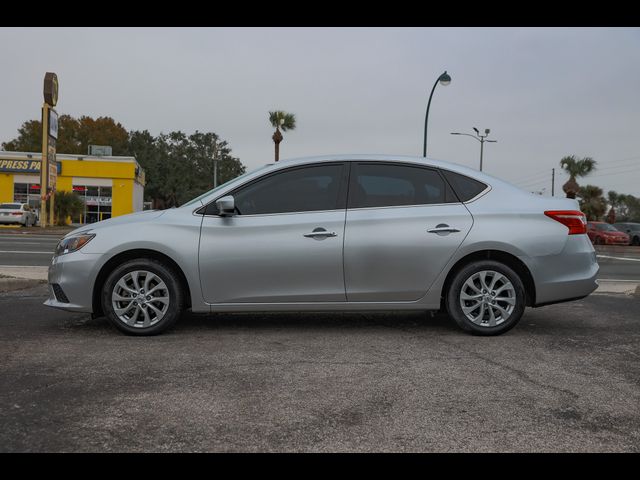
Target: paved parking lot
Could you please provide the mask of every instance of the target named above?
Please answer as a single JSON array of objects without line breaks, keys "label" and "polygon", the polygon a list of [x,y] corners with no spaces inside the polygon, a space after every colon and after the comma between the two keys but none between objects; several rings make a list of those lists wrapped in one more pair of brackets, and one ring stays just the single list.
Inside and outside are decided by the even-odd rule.
[{"label": "paved parking lot", "polygon": [[438,452],[535,451],[640,451],[640,298],[598,294],[581,301],[528,310],[518,327],[500,337],[484,338],[465,335],[442,315],[431,318],[423,314],[246,314],[203,316],[188,315],[168,334],[147,339],[122,336],[102,319],[51,310],[41,305],[46,291],[42,287],[0,295],[0,451],[433,451]]}]

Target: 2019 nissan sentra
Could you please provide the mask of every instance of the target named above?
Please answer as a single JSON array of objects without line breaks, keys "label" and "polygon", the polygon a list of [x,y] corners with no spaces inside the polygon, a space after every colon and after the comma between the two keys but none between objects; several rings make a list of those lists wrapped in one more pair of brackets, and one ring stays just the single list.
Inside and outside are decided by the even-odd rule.
[{"label": "2019 nissan sentra", "polygon": [[594,249],[586,233],[586,220],[574,199],[538,197],[499,179],[456,164],[417,157],[350,155],[289,160],[266,166],[228,182],[179,207],[162,211],[145,211],[80,227],[59,242],[49,270],[50,298],[44,303],[53,307],[105,316],[126,334],[149,335],[160,333],[175,324],[184,308],[195,312],[433,310],[444,309],[463,330],[480,335],[496,335],[511,329],[520,319],[527,306],[533,307],[585,297],[595,290],[598,266]]}]

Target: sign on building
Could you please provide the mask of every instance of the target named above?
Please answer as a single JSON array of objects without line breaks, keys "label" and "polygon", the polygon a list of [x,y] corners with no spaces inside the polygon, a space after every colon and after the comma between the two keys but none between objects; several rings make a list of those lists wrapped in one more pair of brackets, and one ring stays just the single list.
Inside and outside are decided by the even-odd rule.
[{"label": "sign on building", "polygon": [[110,146],[98,145],[89,145],[89,148],[88,155],[101,156],[112,156],[112,147]]}]

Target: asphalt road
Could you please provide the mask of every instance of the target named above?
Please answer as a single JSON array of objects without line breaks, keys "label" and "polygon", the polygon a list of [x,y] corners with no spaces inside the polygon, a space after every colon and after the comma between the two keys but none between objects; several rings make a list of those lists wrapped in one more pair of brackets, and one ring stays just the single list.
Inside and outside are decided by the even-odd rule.
[{"label": "asphalt road", "polygon": [[45,297],[44,287],[0,296],[0,452],[222,451],[356,451],[515,452],[528,451],[573,452],[640,452],[640,298],[594,295],[580,301],[528,310],[518,326],[503,336],[486,338],[463,334],[444,316],[429,317],[420,313],[388,314],[297,314],[184,316],[174,329],[161,336],[145,338],[123,336],[102,319],[48,309],[41,304]]},{"label": "asphalt road", "polygon": [[3,234],[0,230],[0,266],[47,266],[50,264],[52,255],[58,241],[61,236],[51,235],[23,234]]},{"label": "asphalt road", "polygon": [[[59,237],[49,235],[23,234],[4,234],[0,233],[0,266],[48,266]],[[606,279],[635,280],[640,281],[640,247],[598,247],[599,253],[598,261],[600,265],[600,271],[599,278]]]}]

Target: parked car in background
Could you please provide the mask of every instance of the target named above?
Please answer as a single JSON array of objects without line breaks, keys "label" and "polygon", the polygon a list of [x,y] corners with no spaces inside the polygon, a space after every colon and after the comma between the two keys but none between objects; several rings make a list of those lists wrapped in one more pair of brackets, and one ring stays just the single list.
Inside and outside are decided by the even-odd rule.
[{"label": "parked car in background", "polygon": [[587,222],[587,234],[592,242],[596,245],[629,245],[629,236],[625,233],[620,231],[610,224],[603,222]]},{"label": "parked car in background", "polygon": [[177,321],[183,308],[198,312],[446,310],[459,327],[477,335],[496,335],[507,331],[519,321],[526,308],[583,298],[595,290],[598,267],[595,251],[586,233],[586,219],[576,200],[536,196],[497,178],[460,165],[417,157],[350,155],[280,161],[234,179],[177,208],[131,214],[80,227],[60,240],[49,268],[49,306],[107,317],[123,333],[148,336],[164,331]]},{"label": "parked car in background", "polygon": [[16,203],[4,203],[0,205],[0,224],[20,224],[26,227],[32,226],[36,224],[37,217],[34,211],[28,204]]},{"label": "parked car in background", "polygon": [[626,222],[622,223],[616,223],[612,225],[620,231],[626,233],[630,237],[629,244],[636,246],[640,246],[640,223]]}]

